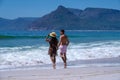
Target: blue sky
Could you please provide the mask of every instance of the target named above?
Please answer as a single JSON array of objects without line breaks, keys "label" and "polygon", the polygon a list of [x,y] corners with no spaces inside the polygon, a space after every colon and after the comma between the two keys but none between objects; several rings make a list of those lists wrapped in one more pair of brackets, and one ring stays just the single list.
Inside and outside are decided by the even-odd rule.
[{"label": "blue sky", "polygon": [[0,17],[10,19],[12,19],[20,17],[40,17],[44,15],[49,13],[54,10],[60,5],[64,5],[63,6],[71,8],[84,9],[88,7],[101,8],[117,9],[119,9],[120,11],[120,0],[0,0]]}]

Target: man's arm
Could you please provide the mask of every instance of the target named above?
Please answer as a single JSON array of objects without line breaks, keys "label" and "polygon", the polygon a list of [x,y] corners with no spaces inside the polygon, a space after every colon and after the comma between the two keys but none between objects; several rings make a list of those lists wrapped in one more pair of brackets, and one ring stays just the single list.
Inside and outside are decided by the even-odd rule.
[{"label": "man's arm", "polygon": [[66,42],[67,46],[69,45],[69,40],[67,36],[66,35],[67,44]]},{"label": "man's arm", "polygon": [[60,46],[61,42],[61,35],[60,37],[60,41],[59,39],[58,48]]}]

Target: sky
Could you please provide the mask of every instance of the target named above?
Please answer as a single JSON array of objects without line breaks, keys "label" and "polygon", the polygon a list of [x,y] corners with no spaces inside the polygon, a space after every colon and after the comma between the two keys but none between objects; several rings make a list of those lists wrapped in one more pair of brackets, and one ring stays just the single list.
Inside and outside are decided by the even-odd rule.
[{"label": "sky", "polygon": [[83,10],[88,7],[99,8],[103,8],[116,9],[120,10],[120,0],[0,0],[0,18],[13,19],[20,17],[41,17],[46,14],[47,14],[56,9],[58,9],[56,8],[60,5],[64,6],[68,8],[72,8],[81,9]]}]

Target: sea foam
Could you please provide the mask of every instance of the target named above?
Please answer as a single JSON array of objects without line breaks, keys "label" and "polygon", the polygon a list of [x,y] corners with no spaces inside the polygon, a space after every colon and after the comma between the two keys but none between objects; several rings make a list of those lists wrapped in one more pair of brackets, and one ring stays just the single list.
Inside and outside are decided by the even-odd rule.
[{"label": "sea foam", "polygon": [[[48,53],[48,48],[50,48],[46,45],[44,46],[40,46],[36,45],[38,46],[31,46],[15,47],[4,47],[0,48],[0,69],[8,68],[13,67],[18,67],[31,66],[40,65],[49,64],[51,63]],[[82,43],[77,44],[75,43],[70,43],[69,47],[68,45],[67,54],[67,60],[70,61],[82,60],[93,59],[107,58],[118,57],[120,56],[120,41],[110,41],[108,42],[98,42]],[[60,51],[58,49],[57,63],[62,61],[59,54]]]}]

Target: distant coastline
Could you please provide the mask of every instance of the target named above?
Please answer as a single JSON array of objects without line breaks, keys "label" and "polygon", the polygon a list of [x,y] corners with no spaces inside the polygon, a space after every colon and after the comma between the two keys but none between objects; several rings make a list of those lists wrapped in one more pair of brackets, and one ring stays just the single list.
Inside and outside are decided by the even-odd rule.
[{"label": "distant coastline", "polygon": [[47,14],[42,17],[35,18],[33,17],[22,17],[15,19],[8,19],[0,18],[0,31],[31,31],[48,30],[58,30],[62,29],[69,30],[88,30],[86,31],[93,30],[120,30],[120,10],[111,9],[101,8],[87,8],[83,10],[78,9],[68,8],[65,7],[60,5],[57,9],[53,11],[48,14]]}]

